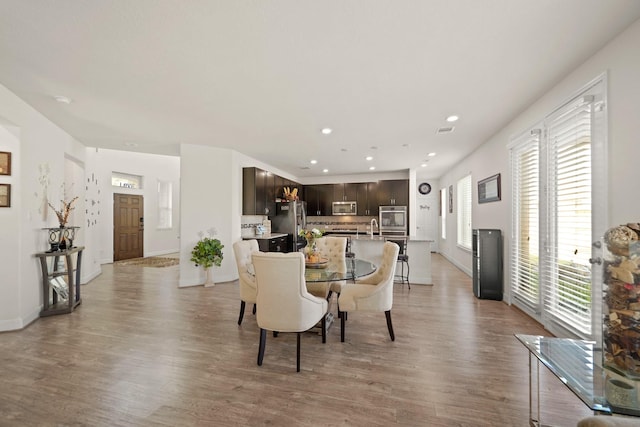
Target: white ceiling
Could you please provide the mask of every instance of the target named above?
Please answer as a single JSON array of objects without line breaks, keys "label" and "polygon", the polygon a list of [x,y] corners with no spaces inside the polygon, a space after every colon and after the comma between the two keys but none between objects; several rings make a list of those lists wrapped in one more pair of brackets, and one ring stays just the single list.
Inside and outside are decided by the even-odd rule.
[{"label": "white ceiling", "polygon": [[[167,0],[1,0],[0,5],[0,82],[86,146],[164,154],[177,154],[180,142],[232,148],[301,178],[321,176],[323,167],[335,175],[369,173],[368,165],[376,165],[376,173],[417,168],[419,176],[436,178],[480,145],[578,65],[640,17],[640,0],[422,0],[418,1],[344,0],[183,1]],[[445,116],[455,113],[461,117],[452,134],[436,135],[437,128],[447,125]],[[58,103],[51,96],[64,95],[74,100],[70,105]],[[419,168],[429,152],[437,152],[425,168]],[[326,137],[319,132],[325,126],[335,131]]]}]

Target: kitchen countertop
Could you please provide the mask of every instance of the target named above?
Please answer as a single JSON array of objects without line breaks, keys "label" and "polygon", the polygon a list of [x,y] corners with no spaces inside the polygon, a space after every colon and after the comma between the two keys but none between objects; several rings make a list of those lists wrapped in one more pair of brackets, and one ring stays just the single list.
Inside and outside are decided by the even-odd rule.
[{"label": "kitchen countertop", "polygon": [[[344,234],[343,237],[349,237],[353,240],[364,241],[385,241],[386,239],[401,238],[406,237],[408,240],[408,242],[435,242],[431,239],[420,238],[416,236],[406,236],[378,235],[374,234],[373,236],[366,234],[350,235],[352,234]],[[338,237],[342,237],[339,233],[331,234],[331,236]]]},{"label": "kitchen countertop", "polygon": [[267,239],[283,237],[284,236],[288,236],[288,234],[284,233],[265,233],[261,235],[248,235],[242,236],[243,241],[244,240],[259,239]]}]

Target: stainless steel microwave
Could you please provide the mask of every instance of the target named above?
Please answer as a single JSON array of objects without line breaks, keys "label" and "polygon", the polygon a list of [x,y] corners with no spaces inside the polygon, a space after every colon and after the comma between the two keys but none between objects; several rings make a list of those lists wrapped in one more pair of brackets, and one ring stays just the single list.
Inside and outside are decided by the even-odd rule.
[{"label": "stainless steel microwave", "polygon": [[332,203],[332,215],[357,215],[357,202],[353,201],[339,201]]}]

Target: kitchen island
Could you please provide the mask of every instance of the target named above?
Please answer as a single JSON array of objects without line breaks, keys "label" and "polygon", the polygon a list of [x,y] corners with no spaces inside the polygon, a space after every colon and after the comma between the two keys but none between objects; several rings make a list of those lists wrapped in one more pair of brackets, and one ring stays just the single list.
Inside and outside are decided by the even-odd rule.
[{"label": "kitchen island", "polygon": [[[432,285],[431,268],[431,240],[424,239],[413,236],[408,236],[407,249],[407,255],[409,256],[410,276],[410,284]],[[393,236],[366,235],[360,234],[358,235],[342,235],[351,239],[351,251],[358,258],[370,261],[379,266],[382,258],[382,248],[386,238],[393,238]],[[338,234],[333,234],[333,236],[341,236]]]}]

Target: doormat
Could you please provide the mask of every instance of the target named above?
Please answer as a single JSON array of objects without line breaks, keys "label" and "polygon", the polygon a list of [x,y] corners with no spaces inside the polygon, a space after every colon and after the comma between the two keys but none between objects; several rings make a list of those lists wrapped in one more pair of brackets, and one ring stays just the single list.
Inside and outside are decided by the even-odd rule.
[{"label": "doormat", "polygon": [[122,260],[114,262],[114,265],[123,266],[131,266],[154,267],[165,267],[177,265],[181,262],[178,258],[160,257],[147,257],[145,258],[137,258]]}]

